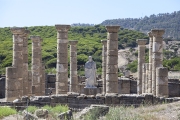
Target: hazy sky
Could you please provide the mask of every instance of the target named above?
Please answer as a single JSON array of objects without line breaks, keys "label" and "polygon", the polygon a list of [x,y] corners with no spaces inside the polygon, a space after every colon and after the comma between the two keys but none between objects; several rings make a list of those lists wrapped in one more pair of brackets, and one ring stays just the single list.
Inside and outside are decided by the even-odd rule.
[{"label": "hazy sky", "polygon": [[54,25],[57,24],[64,24],[83,23],[98,24],[107,19],[128,18],[138,18],[151,15],[151,14],[166,13],[171,13],[175,11],[180,11],[180,0],[0,0],[0,27],[10,27],[15,26],[19,27],[28,26]]}]

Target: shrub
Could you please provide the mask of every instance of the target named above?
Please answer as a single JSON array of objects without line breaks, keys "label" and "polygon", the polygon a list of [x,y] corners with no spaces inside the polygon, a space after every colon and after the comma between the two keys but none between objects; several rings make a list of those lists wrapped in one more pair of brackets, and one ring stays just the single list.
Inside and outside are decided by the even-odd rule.
[{"label": "shrub", "polygon": [[6,116],[13,115],[11,114],[16,114],[18,112],[14,109],[9,107],[0,107],[0,118],[2,118]]}]

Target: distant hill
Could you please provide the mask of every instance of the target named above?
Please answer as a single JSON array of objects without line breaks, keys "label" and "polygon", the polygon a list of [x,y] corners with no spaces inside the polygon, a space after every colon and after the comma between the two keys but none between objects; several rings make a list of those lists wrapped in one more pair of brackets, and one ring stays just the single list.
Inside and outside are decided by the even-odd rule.
[{"label": "distant hill", "polygon": [[116,19],[106,20],[101,23],[101,25],[119,25],[124,28],[135,30],[137,30],[146,33],[152,29],[155,28],[161,28],[165,29],[165,32],[164,37],[173,37],[175,39],[179,39],[180,41],[180,11],[176,11],[172,13],[161,13],[157,15],[150,15],[149,17],[145,16],[144,18],[134,18]]}]

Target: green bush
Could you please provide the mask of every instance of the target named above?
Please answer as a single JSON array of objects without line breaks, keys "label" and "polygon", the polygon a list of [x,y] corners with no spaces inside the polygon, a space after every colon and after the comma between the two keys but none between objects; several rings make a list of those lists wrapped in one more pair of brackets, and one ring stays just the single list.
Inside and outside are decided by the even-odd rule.
[{"label": "green bush", "polygon": [[2,107],[1,105],[0,110],[0,118],[2,118],[6,116],[12,115],[17,113],[18,112],[14,109],[9,107]]}]

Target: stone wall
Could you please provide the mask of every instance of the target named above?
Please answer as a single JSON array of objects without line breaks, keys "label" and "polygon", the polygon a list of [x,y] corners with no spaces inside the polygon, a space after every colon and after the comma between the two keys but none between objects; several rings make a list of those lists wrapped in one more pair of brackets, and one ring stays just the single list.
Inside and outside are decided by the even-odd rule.
[{"label": "stone wall", "polygon": [[[148,105],[161,103],[168,102],[178,101],[179,99],[172,98],[154,97],[154,96],[149,94],[143,95],[118,95],[118,94],[111,96],[103,96],[95,95],[97,96],[92,95],[86,96],[87,95],[69,94],[70,95],[64,94],[60,94],[62,95],[42,96],[36,96],[30,99],[29,105],[33,106],[37,106],[40,107],[45,105],[49,105],[54,106],[58,104],[62,104],[67,105],[71,108],[82,109],[91,105],[92,104],[102,104],[110,106],[133,106],[137,107],[141,105],[146,104]],[[0,106],[6,105],[10,106],[14,106],[18,107],[22,106],[26,106],[27,102],[26,103],[26,99],[22,99],[22,101],[18,103],[2,102],[1,101]]]}]

